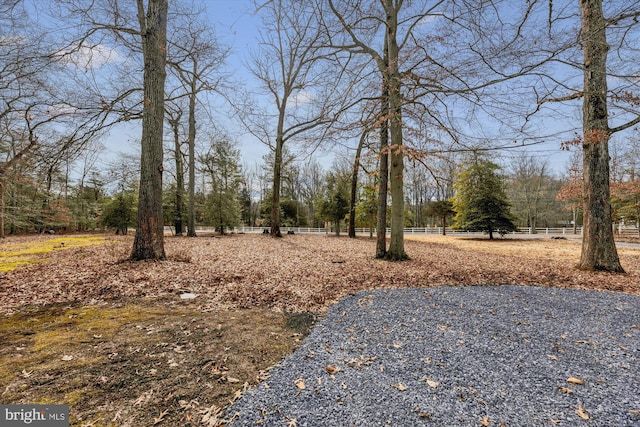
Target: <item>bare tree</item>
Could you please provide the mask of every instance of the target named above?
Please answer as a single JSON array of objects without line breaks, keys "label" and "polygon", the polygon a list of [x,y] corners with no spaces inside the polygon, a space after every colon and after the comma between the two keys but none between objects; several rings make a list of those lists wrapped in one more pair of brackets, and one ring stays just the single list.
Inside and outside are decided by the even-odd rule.
[{"label": "bare tree", "polygon": [[53,171],[62,161],[69,161],[76,157],[86,142],[98,134],[103,125],[101,113],[90,113],[77,107],[80,89],[65,83],[70,76],[69,69],[57,54],[57,49],[50,34],[29,19],[29,15],[20,1],[0,3],[0,109],[0,151],[3,157],[0,167],[0,237],[4,237],[4,186],[7,172],[33,152],[38,151],[47,155],[41,157],[49,162]]},{"label": "bare tree", "polygon": [[170,40],[170,57],[168,62],[171,70],[176,76],[179,82],[179,91],[170,94],[169,98],[184,97],[188,99],[187,121],[188,171],[188,192],[187,235],[195,238],[195,168],[196,158],[195,154],[197,129],[196,122],[196,109],[198,102],[198,96],[203,92],[219,91],[224,81],[224,76],[213,74],[220,70],[229,52],[218,44],[214,35],[206,24],[197,20],[197,14],[192,12],[188,15],[180,15],[186,22],[179,23],[176,27],[176,33]]},{"label": "bare tree", "polygon": [[320,135],[315,135],[316,142],[322,140],[322,126],[332,122],[337,111],[336,74],[321,68],[328,66],[333,57],[326,47],[328,43],[327,34],[317,25],[316,10],[312,3],[284,0],[275,0],[256,7],[262,15],[263,25],[260,35],[260,51],[253,53],[251,70],[276,108],[273,114],[259,108],[247,106],[240,117],[248,131],[272,149],[274,154],[271,213],[271,235],[281,238],[280,223],[280,201],[283,149],[287,143],[311,139],[310,132],[319,131]]},{"label": "bare tree", "polygon": [[567,166],[567,174],[556,195],[556,200],[564,202],[567,210],[571,211],[572,215],[573,234],[577,234],[578,220],[578,214],[582,207],[583,170],[582,163],[582,157],[579,152],[574,152],[571,157],[571,160]]},{"label": "bare tree", "polygon": [[[78,32],[67,37],[67,45],[59,50],[57,56],[78,65],[83,62],[89,67],[99,60],[98,54],[107,51],[111,52],[120,46],[128,59],[134,62],[141,58],[142,66],[142,85],[139,80],[122,82],[107,96],[100,96],[100,105],[105,117],[113,115],[116,121],[142,117],[140,184],[138,202],[138,220],[131,258],[135,260],[154,259],[165,259],[164,242],[164,225],[162,207],[163,137],[167,44],[168,0],[137,0],[132,3],[116,0],[106,3],[75,0],[56,0],[63,7],[62,16],[70,25],[75,20],[78,24]],[[96,87],[101,86],[94,81],[92,85]],[[94,105],[87,108],[95,110],[95,98]]]},{"label": "bare tree", "polygon": [[[567,49],[551,51],[555,66],[554,73],[540,74],[540,82],[536,90],[538,94],[538,111],[552,103],[561,102],[570,105],[581,100],[582,131],[567,143],[582,146],[583,205],[584,225],[581,257],[577,268],[588,270],[601,270],[613,272],[623,272],[614,242],[610,188],[610,164],[609,141],[613,134],[627,130],[640,123],[640,116],[637,112],[638,71],[640,67],[633,41],[639,34],[640,3],[634,1],[629,3],[607,2],[604,6],[602,0],[583,0],[576,5],[572,2],[564,2],[558,5],[549,1],[549,33],[558,38],[565,36]],[[582,84],[575,84],[579,72],[582,78]],[[576,23],[567,29],[570,22]]]},{"label": "bare tree", "polygon": [[137,0],[138,20],[144,60],[144,102],[142,123],[140,188],[139,192],[137,226],[131,258],[135,260],[154,259],[165,259],[164,242],[164,227],[162,207],[163,140],[164,118],[164,95],[166,72],[168,0],[149,0],[145,11],[143,0]]},{"label": "bare tree", "polygon": [[512,192],[511,200],[514,205],[514,210],[519,210],[519,212],[524,218],[526,227],[530,227],[532,233],[536,232],[537,223],[539,215],[539,210],[543,195],[545,182],[548,182],[547,177],[547,172],[548,166],[546,161],[541,161],[532,155],[524,153],[514,158],[511,164],[511,184],[510,188]]},{"label": "bare tree", "polygon": [[175,167],[175,178],[176,182],[175,189],[175,201],[174,221],[175,235],[180,237],[183,233],[183,220],[184,214],[183,210],[184,200],[184,155],[182,152],[182,144],[180,128],[183,111],[178,107],[173,109],[170,105],[166,105],[166,118],[172,132],[173,140],[173,147],[172,151],[174,155]]},{"label": "bare tree", "polygon": [[[638,36],[640,11],[640,2],[604,2],[600,0],[523,2],[515,6],[507,2],[457,1],[456,6],[469,7],[476,12],[454,16],[447,13],[442,15],[456,28],[469,28],[469,40],[457,39],[456,57],[475,57],[485,71],[474,78],[458,80],[465,83],[454,88],[457,93],[470,93],[469,103],[475,106],[474,112],[496,119],[502,134],[535,144],[546,138],[562,138],[582,147],[583,159],[584,231],[579,269],[622,272],[613,238],[609,183],[609,140],[612,134],[629,129],[640,122],[637,110],[638,68],[636,41]],[[566,137],[576,129],[560,126],[561,118],[570,125],[577,114],[581,114],[581,131],[574,137]],[[518,13],[514,13],[514,7],[519,7]]]},{"label": "bare tree", "polygon": [[[331,10],[337,18],[347,37],[337,47],[355,52],[367,54],[376,64],[381,76],[382,85],[381,108],[382,112],[380,138],[380,170],[378,207],[377,240],[376,258],[388,257],[395,260],[401,260],[407,258],[404,248],[404,202],[402,176],[404,164],[402,148],[401,103],[400,97],[399,50],[397,42],[398,13],[403,1],[393,4],[394,0],[380,0],[381,9],[374,12],[378,12],[378,16],[368,14],[360,1],[347,2],[336,7],[333,1],[329,0],[328,3]],[[392,212],[391,240],[389,252],[386,248],[387,181],[389,177],[387,166],[390,157],[391,166]],[[383,23],[384,35],[381,49],[377,49],[368,41],[377,31],[379,23]],[[374,21],[372,25],[357,25],[347,21],[349,16],[356,21]],[[388,149],[389,139],[394,146]],[[357,32],[364,29],[363,34]],[[386,132],[388,125],[390,133]]]},{"label": "bare tree", "polygon": [[586,0],[580,2],[581,24],[584,58],[583,129],[583,169],[584,225],[582,250],[579,268],[587,270],[602,270],[614,272],[624,272],[619,260],[614,242],[609,183],[609,165],[608,142],[611,134],[633,126],[640,122],[640,115],[625,123],[614,128],[609,125],[607,78],[607,58],[609,50],[606,33],[608,24],[625,20],[632,22],[640,15],[640,11],[624,16],[613,17],[608,20],[604,17],[602,0]]}]

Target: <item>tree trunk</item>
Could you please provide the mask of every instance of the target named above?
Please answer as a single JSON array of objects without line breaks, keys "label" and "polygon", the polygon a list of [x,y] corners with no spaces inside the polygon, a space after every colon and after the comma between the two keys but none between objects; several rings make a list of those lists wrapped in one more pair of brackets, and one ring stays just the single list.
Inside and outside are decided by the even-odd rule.
[{"label": "tree trunk", "polygon": [[143,0],[138,0],[138,17],[141,27],[144,62],[144,102],[142,124],[141,155],[141,168],[137,225],[131,258],[135,260],[154,259],[165,260],[164,241],[164,228],[162,206],[163,139],[164,105],[164,92],[166,73],[166,37],[168,6],[168,0],[149,0],[147,13],[145,17]]},{"label": "tree trunk", "polygon": [[445,213],[442,217],[442,235],[445,236],[446,234],[446,222],[447,216]]},{"label": "tree trunk", "polygon": [[181,146],[179,138],[179,129],[178,125],[179,121],[179,115],[176,120],[171,122],[174,134],[174,146],[176,171],[175,212],[174,224],[175,228],[175,234],[180,237],[183,233],[183,215],[184,180],[184,164],[181,151]]},{"label": "tree trunk", "polygon": [[580,0],[582,24],[582,35],[584,55],[583,139],[583,235],[581,259],[578,268],[585,270],[599,270],[613,272],[624,272],[620,263],[614,241],[609,182],[609,156],[608,145],[610,134],[608,123],[607,98],[607,75],[606,62],[609,48],[606,39],[606,24],[602,9],[602,0]]},{"label": "tree trunk", "polygon": [[390,156],[390,184],[392,209],[391,210],[391,233],[389,249],[386,258],[392,260],[404,260],[408,258],[404,248],[404,194],[403,175],[404,171],[402,121],[402,107],[401,80],[399,69],[399,50],[396,38],[396,34],[398,26],[397,13],[393,0],[385,0],[385,8],[387,12],[387,39],[388,60],[387,75],[389,86],[390,132],[391,143]]},{"label": "tree trunk", "polygon": [[[196,92],[195,88],[196,82],[194,78],[191,84],[191,91],[189,101],[189,114],[188,137],[188,147],[189,165],[188,176],[189,180],[188,195],[188,217],[187,224],[188,230],[187,237],[196,237],[195,224],[195,149],[196,127],[195,113],[196,103]],[[194,62],[194,71],[197,66]]]},{"label": "tree trunk", "polygon": [[271,235],[275,237],[282,237],[280,226],[280,198],[281,176],[283,149],[284,142],[281,134],[279,131],[276,140],[276,146],[274,158],[273,179],[272,198],[271,217]]},{"label": "tree trunk", "polygon": [[380,132],[380,145],[379,150],[380,154],[379,171],[378,208],[377,223],[376,227],[377,231],[376,238],[376,258],[385,258],[387,253],[386,242],[387,195],[388,193],[388,156],[388,91],[385,83],[383,81],[383,93],[381,99],[382,110],[381,112],[382,116]]},{"label": "tree trunk", "polygon": [[351,191],[350,196],[348,236],[355,239],[356,235],[355,227],[356,221],[355,219],[356,215],[356,200],[357,196],[358,174],[360,166],[360,159],[363,146],[368,134],[366,131],[361,134],[354,161],[351,179]]},{"label": "tree trunk", "polygon": [[5,221],[4,212],[5,208],[4,203],[4,171],[0,171],[0,238],[5,239]]}]

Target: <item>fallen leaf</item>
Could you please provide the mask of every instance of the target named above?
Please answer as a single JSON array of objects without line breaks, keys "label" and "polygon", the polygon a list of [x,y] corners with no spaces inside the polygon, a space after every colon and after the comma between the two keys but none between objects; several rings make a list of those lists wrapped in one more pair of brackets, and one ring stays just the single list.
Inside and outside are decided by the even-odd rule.
[{"label": "fallen leaf", "polygon": [[579,378],[575,377],[569,377],[567,380],[568,383],[579,385],[584,385],[585,383],[585,381]]},{"label": "fallen leaf", "polygon": [[573,393],[573,390],[569,388],[565,387],[558,387],[558,388],[562,393],[569,394]]},{"label": "fallen leaf", "polygon": [[227,377],[227,382],[230,383],[239,383],[240,381],[239,379],[232,377]]},{"label": "fallen leaf", "polygon": [[301,378],[299,378],[295,380],[294,383],[298,389],[303,390],[307,387],[306,386],[304,380]]},{"label": "fallen leaf", "polygon": [[339,367],[332,365],[330,365],[325,368],[328,373],[332,375],[333,375],[340,371],[341,370]]},{"label": "fallen leaf", "polygon": [[157,418],[154,418],[154,424],[152,425],[156,425],[162,422],[164,417],[169,411],[167,408],[166,410],[162,411]]},{"label": "fallen leaf", "polygon": [[401,391],[404,391],[408,389],[406,386],[401,383],[397,383],[399,384],[392,384],[391,386]]},{"label": "fallen leaf", "polygon": [[439,384],[439,382],[433,380],[427,377],[423,377],[420,381],[424,381],[432,388],[437,388]]},{"label": "fallen leaf", "polygon": [[61,360],[66,361],[70,361],[74,359],[75,358],[71,355],[66,355],[62,356]]},{"label": "fallen leaf", "polygon": [[550,421],[554,424],[560,424],[562,421],[563,420],[555,419],[550,419]]},{"label": "fallen leaf", "polygon": [[222,409],[214,404],[210,407],[204,410],[198,411],[202,416],[200,423],[207,426],[215,426],[219,425],[219,418],[222,413]]},{"label": "fallen leaf", "polygon": [[583,409],[582,405],[578,405],[577,413],[579,417],[585,420],[591,419],[588,413]]},{"label": "fallen leaf", "polygon": [[490,423],[488,418],[489,417],[485,415],[480,423],[481,425],[486,427],[490,425]]}]

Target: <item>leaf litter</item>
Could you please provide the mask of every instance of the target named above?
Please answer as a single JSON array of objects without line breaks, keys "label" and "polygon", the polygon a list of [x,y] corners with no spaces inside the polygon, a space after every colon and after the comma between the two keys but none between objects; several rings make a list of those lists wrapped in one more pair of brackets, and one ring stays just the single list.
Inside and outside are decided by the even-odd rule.
[{"label": "leaf litter", "polygon": [[[0,339],[13,345],[0,347],[0,390],[4,402],[53,401],[72,405],[72,425],[88,425],[101,418],[114,424],[199,425],[221,425],[221,409],[240,396],[245,389],[268,377],[269,368],[298,345],[313,323],[314,318],[344,296],[366,289],[481,284],[520,284],[606,290],[640,294],[640,250],[625,248],[619,255],[628,274],[589,273],[572,269],[579,257],[579,245],[571,241],[479,241],[435,236],[406,242],[406,249],[412,260],[394,264],[373,259],[374,240],[297,235],[279,239],[258,235],[235,235],[218,238],[166,238],[167,262],[128,262],[132,236],[104,238],[105,244],[70,246],[47,253],[45,259],[0,274]],[[35,241],[44,243],[46,236],[9,238],[0,243],[0,252]],[[347,367],[359,369],[376,359],[364,356],[344,362]],[[87,323],[80,311],[108,313],[113,319],[99,318]],[[255,339],[265,331],[255,329],[256,323],[274,329],[277,337]],[[145,311],[142,315],[121,314],[127,309]],[[37,344],[43,335],[47,345]],[[327,368],[330,376],[340,371]],[[439,384],[429,379],[429,388]]]}]

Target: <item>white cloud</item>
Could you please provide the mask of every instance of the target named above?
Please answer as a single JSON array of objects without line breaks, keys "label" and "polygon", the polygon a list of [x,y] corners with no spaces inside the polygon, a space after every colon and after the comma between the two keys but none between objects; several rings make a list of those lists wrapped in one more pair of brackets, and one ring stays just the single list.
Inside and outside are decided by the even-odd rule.
[{"label": "white cloud", "polygon": [[300,106],[308,104],[312,102],[315,98],[313,94],[305,90],[300,90],[291,97],[291,103],[295,106]]},{"label": "white cloud", "polygon": [[421,26],[426,26],[439,19],[440,19],[445,16],[444,13],[439,12],[435,12],[430,14],[426,15],[420,19],[418,25]]},{"label": "white cloud", "polygon": [[123,62],[123,59],[116,49],[107,46],[103,44],[97,44],[92,46],[82,46],[71,48],[65,51],[58,52],[57,56],[60,58],[61,62],[67,65],[73,65],[78,68],[89,69],[97,69],[107,64]]}]

